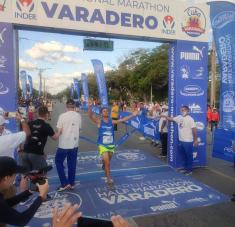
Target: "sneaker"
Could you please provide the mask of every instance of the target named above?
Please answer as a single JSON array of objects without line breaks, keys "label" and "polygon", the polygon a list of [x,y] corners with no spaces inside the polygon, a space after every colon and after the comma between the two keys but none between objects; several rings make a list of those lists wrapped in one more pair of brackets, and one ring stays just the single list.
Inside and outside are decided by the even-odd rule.
[{"label": "sneaker", "polygon": [[181,169],[177,170],[177,172],[185,174],[187,171],[184,169]]},{"label": "sneaker", "polygon": [[160,154],[158,157],[160,158],[164,158],[168,156],[166,155]]},{"label": "sneaker", "polygon": [[192,171],[187,171],[186,170],[185,175],[188,176],[192,175]]},{"label": "sneaker", "polygon": [[71,185],[69,184],[65,185],[64,187],[62,186],[61,186],[57,188],[57,192],[60,192],[71,189]]}]

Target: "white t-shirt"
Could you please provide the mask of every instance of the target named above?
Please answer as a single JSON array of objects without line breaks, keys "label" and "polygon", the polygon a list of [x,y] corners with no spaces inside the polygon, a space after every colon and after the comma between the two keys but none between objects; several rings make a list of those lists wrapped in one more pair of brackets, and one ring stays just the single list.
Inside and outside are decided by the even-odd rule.
[{"label": "white t-shirt", "polygon": [[[159,121],[159,132],[161,132],[161,127],[164,121],[166,121],[167,121],[165,118],[161,117]],[[166,122],[166,123],[163,129],[163,133],[167,133],[168,131],[168,123]],[[161,115],[168,116],[168,111],[164,112],[163,111]]]},{"label": "white t-shirt", "polygon": [[62,133],[59,138],[59,143],[58,147],[64,149],[72,149],[78,147],[79,143],[79,131],[81,128],[81,115],[78,113],[74,111],[68,111],[60,115],[57,123],[57,127],[58,129],[62,129]]},{"label": "white t-shirt", "polygon": [[17,147],[22,143],[25,142],[26,138],[26,133],[22,131],[23,132],[14,133],[6,135],[0,136],[0,156],[8,156],[13,158],[14,156],[14,152]]},{"label": "white t-shirt", "polygon": [[193,142],[193,134],[192,129],[197,127],[192,117],[188,115],[187,115],[184,117],[181,115],[178,116],[173,118],[173,119],[178,125],[179,141],[186,142]]}]

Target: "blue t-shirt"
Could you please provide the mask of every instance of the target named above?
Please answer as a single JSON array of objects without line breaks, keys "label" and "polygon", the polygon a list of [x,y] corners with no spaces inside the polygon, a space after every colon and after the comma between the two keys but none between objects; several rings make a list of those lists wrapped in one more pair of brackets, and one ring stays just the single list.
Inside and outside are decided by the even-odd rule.
[{"label": "blue t-shirt", "polygon": [[114,145],[114,130],[112,122],[112,120],[110,117],[109,120],[107,123],[102,120],[104,119],[101,119],[100,129],[99,127],[98,131],[98,141],[97,141],[99,145]]}]

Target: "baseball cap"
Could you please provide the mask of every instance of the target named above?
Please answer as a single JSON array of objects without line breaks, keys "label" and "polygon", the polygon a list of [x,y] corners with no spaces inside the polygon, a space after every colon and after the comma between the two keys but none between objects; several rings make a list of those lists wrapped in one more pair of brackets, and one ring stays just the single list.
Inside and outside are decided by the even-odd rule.
[{"label": "baseball cap", "polygon": [[6,176],[10,176],[17,173],[25,173],[26,171],[26,169],[22,166],[17,165],[16,161],[13,158],[5,156],[1,156],[3,157],[0,157],[0,179]]},{"label": "baseball cap", "polygon": [[4,117],[0,115],[0,125],[2,125],[6,123],[6,121]]}]

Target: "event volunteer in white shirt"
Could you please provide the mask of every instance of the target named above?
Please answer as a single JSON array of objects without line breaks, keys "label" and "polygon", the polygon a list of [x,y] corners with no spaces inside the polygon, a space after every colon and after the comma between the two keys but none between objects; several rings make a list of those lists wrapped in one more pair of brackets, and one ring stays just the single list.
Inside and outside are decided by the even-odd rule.
[{"label": "event volunteer in white shirt", "polygon": [[[79,145],[79,132],[81,128],[81,115],[75,111],[75,102],[71,99],[66,102],[67,112],[60,115],[57,124],[57,128],[60,135],[59,139],[59,143],[56,154],[55,161],[56,166],[58,174],[60,179],[61,185],[58,189],[59,192],[64,190],[71,189],[74,187],[76,167],[78,147]],[[67,157],[68,177],[66,177],[64,169],[64,161]]]},{"label": "event volunteer in white shirt", "polygon": [[180,150],[184,156],[185,164],[183,172],[187,175],[188,175],[192,174],[193,156],[193,148],[194,146],[198,146],[198,142],[196,125],[193,118],[189,115],[189,107],[187,106],[182,106],[181,109],[181,115],[174,117],[170,117],[164,116],[167,120],[176,122],[178,124],[179,144]]}]

